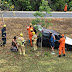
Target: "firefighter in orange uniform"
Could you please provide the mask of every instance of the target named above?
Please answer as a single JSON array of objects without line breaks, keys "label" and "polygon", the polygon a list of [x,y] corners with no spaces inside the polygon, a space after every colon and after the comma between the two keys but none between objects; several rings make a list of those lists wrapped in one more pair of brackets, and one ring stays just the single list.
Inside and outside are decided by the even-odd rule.
[{"label": "firefighter in orange uniform", "polygon": [[32,35],[33,29],[30,29],[31,33],[30,31],[30,42],[32,48],[32,39],[33,33]]},{"label": "firefighter in orange uniform", "polygon": [[62,37],[58,42],[60,43],[59,48],[59,57],[61,57],[61,53],[63,50],[63,56],[65,56],[65,39],[63,34]]},{"label": "firefighter in orange uniform", "polygon": [[30,41],[30,31],[31,33],[30,29],[33,29],[31,22],[29,27],[27,27],[27,28],[29,36],[29,43]]},{"label": "firefighter in orange uniform", "polygon": [[68,7],[67,2],[65,5],[64,12],[68,11],[67,10],[67,5]]}]

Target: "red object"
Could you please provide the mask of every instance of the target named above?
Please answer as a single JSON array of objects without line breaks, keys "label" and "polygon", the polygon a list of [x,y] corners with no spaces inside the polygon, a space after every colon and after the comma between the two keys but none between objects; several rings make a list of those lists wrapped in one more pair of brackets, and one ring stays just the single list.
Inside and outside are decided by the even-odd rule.
[{"label": "red object", "polygon": [[28,32],[29,36],[29,40],[30,38],[30,33],[31,33],[30,29],[33,29],[33,27],[29,27],[31,26],[27,27]]},{"label": "red object", "polygon": [[64,11],[67,11],[67,6],[69,5],[65,5]]},{"label": "red object", "polygon": [[59,48],[59,55],[61,55],[62,50],[64,55],[65,53],[65,38],[64,37],[62,38],[58,41],[60,43]]},{"label": "red object", "polygon": [[33,35],[31,31],[29,35],[30,35],[30,43],[32,47],[32,37]]}]

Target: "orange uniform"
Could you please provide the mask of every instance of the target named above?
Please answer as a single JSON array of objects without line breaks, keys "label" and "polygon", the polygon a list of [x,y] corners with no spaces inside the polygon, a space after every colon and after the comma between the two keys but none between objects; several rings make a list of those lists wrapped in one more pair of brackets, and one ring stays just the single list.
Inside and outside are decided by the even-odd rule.
[{"label": "orange uniform", "polygon": [[28,32],[29,36],[29,40],[30,39],[30,35],[31,31],[29,30],[33,29],[33,27],[29,27],[31,26],[27,27]]},{"label": "orange uniform", "polygon": [[67,5],[65,5],[64,11],[67,11]]},{"label": "orange uniform", "polygon": [[61,55],[61,52],[62,50],[64,55],[65,53],[65,38],[63,36],[58,42],[60,43],[59,48],[59,55]]},{"label": "orange uniform", "polygon": [[33,35],[31,31],[29,35],[30,35],[30,43],[32,47],[32,37]]}]

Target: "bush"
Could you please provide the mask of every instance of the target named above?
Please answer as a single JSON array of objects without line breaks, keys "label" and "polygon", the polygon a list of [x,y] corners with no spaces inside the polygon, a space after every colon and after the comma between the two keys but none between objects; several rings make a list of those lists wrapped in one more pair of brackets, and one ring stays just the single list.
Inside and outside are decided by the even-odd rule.
[{"label": "bush", "polygon": [[53,9],[51,10],[62,11],[64,10],[65,2],[64,0],[54,0],[51,5],[50,7]]}]

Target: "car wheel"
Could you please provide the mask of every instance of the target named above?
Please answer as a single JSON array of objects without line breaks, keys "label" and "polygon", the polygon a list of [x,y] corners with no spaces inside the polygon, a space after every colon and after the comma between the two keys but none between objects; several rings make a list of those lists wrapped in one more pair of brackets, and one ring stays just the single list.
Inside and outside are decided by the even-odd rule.
[{"label": "car wheel", "polygon": [[65,45],[65,50],[68,51],[69,51],[69,49],[68,45]]}]

